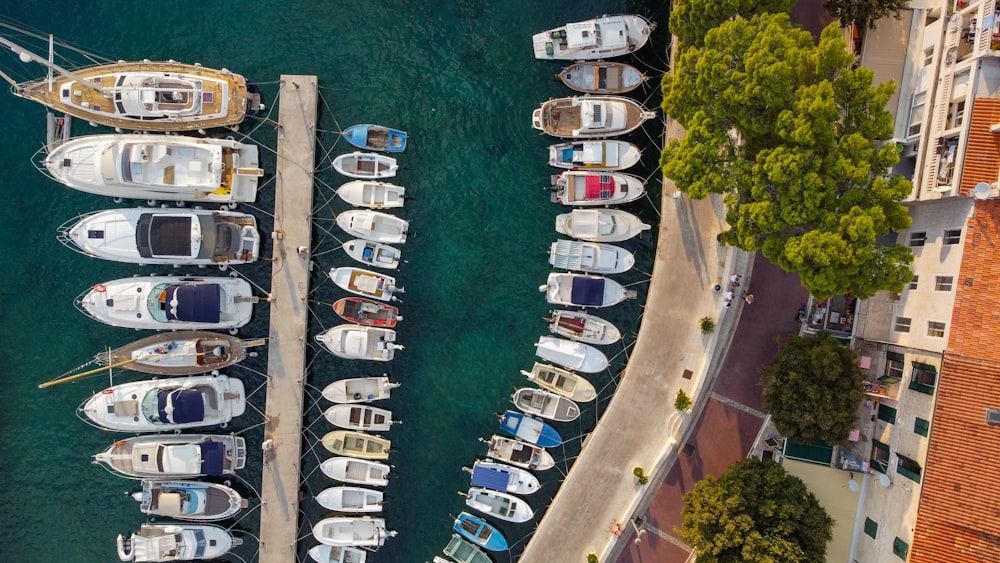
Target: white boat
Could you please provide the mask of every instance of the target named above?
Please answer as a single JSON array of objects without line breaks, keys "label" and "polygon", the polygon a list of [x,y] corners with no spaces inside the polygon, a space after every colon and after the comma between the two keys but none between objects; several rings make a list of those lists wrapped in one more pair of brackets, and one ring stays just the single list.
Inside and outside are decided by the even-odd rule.
[{"label": "white boat", "polygon": [[557,364],[567,369],[588,373],[596,373],[607,369],[609,362],[605,354],[592,346],[582,342],[547,336],[541,336],[536,344],[536,355],[543,359]]},{"label": "white boat", "polygon": [[317,502],[326,509],[346,513],[376,513],[382,511],[383,493],[361,487],[349,486],[339,486],[325,489],[316,496]]},{"label": "white boat", "polygon": [[383,243],[360,239],[353,239],[343,243],[342,247],[349,256],[359,262],[374,267],[388,269],[396,269],[401,261],[401,250]]},{"label": "white boat", "polygon": [[211,524],[164,523],[166,524],[142,524],[139,531],[128,537],[117,535],[117,552],[120,559],[127,562],[162,562],[204,560],[213,559],[223,556],[235,546],[243,543],[224,528]]},{"label": "white boat", "polygon": [[614,305],[626,299],[636,298],[636,292],[632,290],[627,290],[616,281],[601,276],[567,273],[550,273],[547,280],[547,284],[539,287],[540,292],[546,293],[546,300],[551,304],[585,307],[604,307]]},{"label": "white boat", "polygon": [[650,225],[644,223],[636,216],[623,210],[615,209],[574,209],[570,213],[557,215],[555,222],[555,230],[559,233],[581,240],[595,242],[616,242],[630,239],[642,232],[651,229]]},{"label": "white boat", "polygon": [[608,321],[596,316],[581,312],[565,310],[551,311],[552,317],[544,320],[549,321],[549,329],[552,333],[589,344],[606,345],[616,342],[622,337],[618,328]]},{"label": "white boat", "polygon": [[624,63],[598,60],[591,62],[582,61],[570,65],[556,75],[566,86],[581,93],[602,95],[627,93],[643,84],[649,77],[633,66]]},{"label": "white boat", "polygon": [[542,418],[559,422],[568,422],[576,419],[581,415],[580,407],[571,399],[543,389],[521,388],[516,390],[511,399],[514,404],[523,412]]},{"label": "white boat", "polygon": [[597,392],[593,385],[583,377],[570,371],[554,366],[535,362],[531,371],[521,370],[521,374],[544,389],[548,390],[568,398],[576,402],[590,402],[597,398]]},{"label": "white boat", "polygon": [[202,481],[170,481],[142,480],[142,491],[132,494],[132,498],[140,503],[140,511],[151,516],[164,517],[195,521],[213,521],[231,517],[247,506],[247,502],[233,489],[229,486]]},{"label": "white boat", "polygon": [[234,336],[210,331],[173,331],[157,333],[114,349],[95,355],[95,361],[102,366],[113,366],[155,375],[170,376],[196,375],[224,368],[242,361],[248,354],[247,348],[265,345],[264,339],[243,340]]},{"label": "white boat", "polygon": [[245,466],[247,455],[245,438],[232,435],[165,434],[138,436],[117,441],[102,452],[94,455],[94,463],[103,463],[112,471],[125,477],[158,479],[185,478],[203,476],[218,476],[232,474]]},{"label": "white boat", "polygon": [[548,100],[532,113],[532,127],[554,137],[580,139],[596,139],[626,134],[640,127],[645,121],[656,117],[656,112],[647,110],[637,102],[629,98],[618,96],[575,96]]},{"label": "white boat", "polygon": [[388,244],[394,244],[405,243],[409,225],[407,221],[384,212],[362,209],[353,209],[339,214],[336,218],[337,225],[347,233],[353,236],[366,240]]},{"label": "white boat", "polygon": [[535,58],[553,60],[590,60],[611,58],[626,55],[635,51],[645,45],[656,26],[641,15],[606,15],[601,17],[579,22],[574,22],[533,35],[532,40]]},{"label": "white boat", "polygon": [[627,169],[639,162],[641,155],[640,149],[635,145],[626,141],[603,139],[598,140],[574,141],[549,145],[549,165],[559,168],[604,171],[610,171]]},{"label": "white boat", "polygon": [[323,397],[331,402],[340,404],[363,403],[390,398],[392,389],[399,387],[400,383],[390,381],[388,377],[363,377],[361,378],[348,378],[335,381],[327,385],[322,392]]},{"label": "white boat", "polygon": [[243,382],[239,379],[221,375],[203,375],[178,378],[144,380],[115,385],[93,395],[78,410],[97,426],[109,430],[127,432],[159,432],[220,425],[224,427],[235,417],[244,414],[246,407],[246,395]]},{"label": "white boat", "polygon": [[215,203],[250,202],[255,201],[259,178],[264,174],[259,165],[258,146],[232,140],[176,136],[129,134],[110,134],[79,137],[63,143],[45,158],[44,165],[54,179],[72,188],[99,195],[137,199]]},{"label": "white boat", "polygon": [[330,269],[329,276],[336,285],[349,292],[363,297],[367,297],[382,301],[388,301],[395,300],[394,293],[404,293],[404,289],[395,286],[395,278],[372,271],[353,267],[340,267]]},{"label": "white boat", "polygon": [[391,466],[373,461],[343,456],[337,456],[324,461],[320,466],[321,471],[327,476],[340,482],[370,486],[383,487],[387,485]]},{"label": "white boat", "polygon": [[338,430],[327,433],[320,439],[326,449],[333,453],[361,459],[384,460],[388,458],[391,445],[391,441],[385,439],[378,436],[359,431]]},{"label": "white boat", "polygon": [[381,432],[390,430],[393,423],[391,411],[366,405],[336,404],[327,409],[324,414],[327,420],[335,426],[343,429]]},{"label": "white boat", "polygon": [[376,209],[399,208],[404,207],[405,188],[391,183],[366,180],[355,180],[346,183],[339,187],[336,193],[341,199],[353,206]]},{"label": "white boat", "polygon": [[559,240],[552,243],[549,250],[549,263],[555,268],[597,274],[612,274],[625,272],[632,268],[635,262],[634,255],[623,248],[609,244],[572,240]]},{"label": "white boat", "polygon": [[77,308],[99,321],[112,326],[142,329],[165,330],[200,329],[234,329],[244,326],[250,321],[254,303],[258,301],[249,282],[241,278],[229,277],[215,277],[148,276],[118,279],[97,284],[76,299]]},{"label": "white boat", "polygon": [[494,461],[484,460],[477,460],[471,468],[462,469],[471,474],[471,485],[516,494],[531,494],[540,490],[540,482],[531,472],[526,469]]},{"label": "white boat", "polygon": [[319,563],[365,563],[367,555],[367,551],[358,548],[347,546],[333,546],[321,544],[312,547],[308,552],[309,556],[315,561]]},{"label": "white boat", "polygon": [[347,359],[359,359],[385,362],[393,359],[395,350],[404,349],[402,345],[395,344],[396,332],[391,329],[353,324],[348,323],[336,326],[315,336],[316,340],[324,345],[332,353],[336,356]]},{"label": "white boat", "polygon": [[505,521],[519,523],[529,520],[534,517],[534,512],[526,502],[516,496],[506,493],[478,487],[471,487],[466,494],[466,505],[483,513]]},{"label": "white boat", "polygon": [[449,563],[453,561],[456,563],[492,563],[492,560],[482,551],[476,546],[463,538],[457,534],[453,534],[451,539],[442,551],[452,559],[448,560],[435,556],[432,563]]},{"label": "white boat", "polygon": [[553,179],[553,185],[550,189],[552,202],[567,206],[597,206],[614,205],[632,202],[646,194],[643,179],[633,175],[619,172],[604,172],[585,170],[566,170]]},{"label": "white boat", "polygon": [[334,546],[372,547],[381,547],[386,539],[395,536],[398,532],[385,530],[385,519],[366,517],[332,517],[321,520],[313,528],[313,536],[323,544]]},{"label": "white boat", "polygon": [[352,153],[341,155],[335,158],[332,163],[334,169],[343,175],[354,178],[365,179],[374,179],[391,177],[395,176],[398,169],[398,164],[394,158],[379,154],[356,151]]},{"label": "white boat", "polygon": [[193,209],[177,209],[125,208],[94,212],[75,219],[73,225],[65,224],[59,227],[58,241],[77,249],[85,255],[113,261],[141,264],[214,265],[232,265],[249,263],[258,259],[260,240],[255,218],[251,215],[236,212]]},{"label": "white boat", "polygon": [[493,435],[489,440],[481,440],[488,444],[487,457],[521,468],[543,471],[553,467],[555,462],[552,456],[543,448],[518,440],[497,435]]}]

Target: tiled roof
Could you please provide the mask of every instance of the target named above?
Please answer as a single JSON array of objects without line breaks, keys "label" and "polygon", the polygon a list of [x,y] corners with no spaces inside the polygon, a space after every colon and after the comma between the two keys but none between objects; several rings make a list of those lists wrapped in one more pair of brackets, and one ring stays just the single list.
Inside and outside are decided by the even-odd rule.
[{"label": "tiled roof", "polygon": [[973,187],[980,182],[991,183],[997,181],[1000,167],[1000,135],[990,132],[990,125],[1000,123],[1000,99],[986,98],[976,98],[973,103],[968,140],[966,146],[959,194],[968,195]]},{"label": "tiled roof", "polygon": [[950,354],[1000,362],[1000,199],[976,201],[973,213],[966,228],[965,241],[959,275],[955,282],[956,296],[947,351]]}]

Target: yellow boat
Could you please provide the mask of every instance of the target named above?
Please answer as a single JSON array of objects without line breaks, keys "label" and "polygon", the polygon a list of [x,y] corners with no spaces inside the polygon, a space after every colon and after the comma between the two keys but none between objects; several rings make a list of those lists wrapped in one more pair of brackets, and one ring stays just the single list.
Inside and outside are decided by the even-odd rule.
[{"label": "yellow boat", "polygon": [[322,443],[328,450],[336,454],[362,459],[383,460],[388,459],[391,442],[380,437],[363,432],[355,431],[332,431],[323,436]]}]

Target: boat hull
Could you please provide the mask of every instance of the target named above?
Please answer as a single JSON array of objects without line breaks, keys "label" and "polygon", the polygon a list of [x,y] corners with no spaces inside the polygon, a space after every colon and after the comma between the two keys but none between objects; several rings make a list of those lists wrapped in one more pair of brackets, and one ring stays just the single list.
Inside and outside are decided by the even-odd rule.
[{"label": "boat hull", "polygon": [[541,336],[536,344],[536,355],[543,359],[557,364],[567,369],[588,373],[596,373],[607,369],[609,362],[606,355],[590,345],[577,341],[569,340],[548,336]]},{"label": "boat hull", "polygon": [[592,242],[615,242],[624,241],[632,238],[644,231],[649,230],[651,226],[642,222],[638,217],[625,211],[616,209],[578,209],[566,214],[561,214],[556,217],[555,224],[556,232],[569,236],[575,239]]},{"label": "boat hull", "polygon": [[552,189],[551,200],[563,206],[588,207],[624,204],[637,200],[645,194],[645,185],[641,178],[634,175],[617,172],[601,172],[586,170],[569,170],[559,174]]},{"label": "boat hull", "polygon": [[471,474],[471,485],[476,486],[490,488],[498,491],[521,495],[527,495],[537,492],[541,486],[537,477],[525,468],[489,460],[477,460],[471,469],[465,470]]},{"label": "boat hull", "polygon": [[384,155],[358,152],[337,156],[332,162],[333,168],[344,176],[361,179],[375,179],[386,178],[395,176],[398,169],[398,165],[395,159]]},{"label": "boat hull", "polygon": [[579,62],[563,69],[557,76],[567,87],[573,90],[587,94],[605,95],[626,93],[635,89],[646,81],[648,77],[636,68],[624,63],[605,61]]},{"label": "boat hull", "polygon": [[398,288],[395,284],[396,278],[361,268],[345,267],[331,269],[329,275],[336,285],[351,293],[381,301],[390,301],[394,299],[394,294],[403,292],[402,288]]},{"label": "boat hull", "polygon": [[541,387],[575,401],[584,403],[592,401],[597,398],[596,390],[591,383],[582,377],[570,371],[553,366],[536,362],[530,372],[522,370],[521,373]]},{"label": "boat hull", "polygon": [[405,187],[385,182],[376,182],[364,180],[356,180],[346,183],[336,190],[340,198],[349,204],[358,207],[377,209],[402,208],[404,205]]},{"label": "boat hull", "polygon": [[618,96],[580,96],[554,99],[545,102],[532,113],[532,127],[557,138],[587,139],[600,139],[629,133],[639,128],[645,121],[656,117],[656,113],[648,110],[630,98]]},{"label": "boat hull", "polygon": [[575,402],[568,398],[547,390],[528,388],[519,388],[512,397],[512,403],[525,413],[557,422],[567,422],[575,420],[581,415],[580,407]]},{"label": "boat hull", "polygon": [[380,518],[360,517],[332,517],[321,520],[313,528],[313,536],[324,545],[337,546],[370,547],[380,547],[384,542],[386,538],[394,536],[395,532],[386,531],[384,520]]},{"label": "boat hull", "polygon": [[348,546],[333,546],[322,544],[312,547],[308,552],[309,556],[315,561],[319,563],[365,563],[367,555],[367,551]]},{"label": "boat hull", "polygon": [[341,246],[350,257],[359,262],[368,266],[386,269],[396,269],[401,261],[401,251],[394,247],[382,243],[361,239],[354,239],[346,242]]},{"label": "boat hull", "polygon": [[398,387],[399,383],[391,382],[388,377],[364,377],[362,378],[351,378],[335,381],[326,386],[322,393],[324,398],[334,403],[343,404],[363,403],[390,398],[392,389]]},{"label": "boat hull", "polygon": [[317,502],[323,507],[334,511],[348,513],[377,513],[382,511],[383,493],[360,487],[340,486],[328,488],[320,492],[316,497]]},{"label": "boat hull", "polygon": [[345,359],[387,362],[393,359],[395,350],[404,348],[396,343],[396,332],[390,329],[352,324],[344,324],[332,328],[315,336],[316,340],[321,343],[334,355]]},{"label": "boat hull", "polygon": [[340,456],[328,459],[321,463],[320,468],[323,473],[334,480],[346,483],[379,487],[387,486],[391,466],[373,461]]},{"label": "boat hull", "polygon": [[462,511],[458,516],[454,522],[453,529],[469,541],[485,549],[492,551],[507,551],[509,548],[506,538],[495,528],[489,524],[486,520]]},{"label": "boat hull", "polygon": [[361,459],[376,460],[384,460],[388,458],[391,442],[378,436],[356,431],[333,431],[323,436],[321,441],[326,449],[335,454]]},{"label": "boat hull", "polygon": [[237,491],[227,486],[203,481],[165,481],[143,480],[142,485],[143,490],[132,497],[140,503],[140,511],[147,515],[193,521],[214,521],[228,518],[236,514],[245,506],[245,502]]},{"label": "boat hull", "polygon": [[138,436],[117,441],[104,451],[94,456],[94,463],[104,463],[109,470],[125,477],[164,479],[198,477],[207,475],[216,476],[233,474],[245,466],[247,454],[245,438],[231,435],[163,434]]},{"label": "boat hull", "polygon": [[170,376],[194,375],[221,369],[240,362],[247,357],[247,348],[253,345],[260,345],[263,341],[245,341],[231,335],[208,331],[178,331],[160,333],[95,356],[95,360],[102,366],[124,364],[119,367],[135,371],[157,375]]},{"label": "boat hull", "polygon": [[554,459],[545,449],[519,440],[494,435],[488,442],[487,457],[524,469],[543,471],[554,467]]},{"label": "boat hull", "polygon": [[358,325],[391,328],[395,327],[398,321],[402,319],[398,313],[398,308],[381,302],[354,297],[347,297],[337,300],[332,306],[335,313],[344,320]]},{"label": "boat hull", "polygon": [[540,420],[518,412],[508,411],[501,416],[501,429],[519,439],[538,446],[547,448],[559,446],[564,441],[555,429]]},{"label": "boat hull", "polygon": [[608,244],[571,240],[557,240],[550,245],[549,254],[549,263],[555,268],[600,275],[622,273],[632,268],[636,262],[633,254],[620,247]]},{"label": "boat hull", "polygon": [[336,218],[337,225],[348,234],[369,241],[387,244],[398,244],[405,243],[407,237],[409,222],[387,213],[371,210],[350,210],[339,214]]},{"label": "boat hull", "polygon": [[580,274],[568,274],[550,273],[546,285],[540,286],[540,291],[546,293],[546,298],[549,304],[583,307],[604,307],[611,306],[636,296],[635,291],[628,291],[615,281],[605,277]]},{"label": "boat hull", "polygon": [[563,337],[593,345],[611,345],[621,339],[621,334],[618,328],[608,321],[596,316],[581,312],[564,310],[551,311],[552,317],[548,319],[550,332]]},{"label": "boat hull", "polygon": [[214,559],[225,555],[237,543],[229,531],[219,526],[211,524],[196,524],[168,523],[166,524],[142,524],[139,531],[126,538],[120,534],[117,539],[117,550],[119,558],[123,561],[149,562],[156,561],[185,561]]},{"label": "boat hull", "polygon": [[461,563],[492,563],[492,560],[474,544],[467,541],[457,534],[452,534],[452,537],[448,544],[443,548],[443,552],[452,559],[446,559],[435,556],[432,563],[449,563],[453,561]]},{"label": "boat hull", "polygon": [[361,124],[348,127],[343,133],[344,138],[352,145],[361,149],[389,152],[401,152],[405,150],[408,134],[400,130],[378,125],[366,124]]},{"label": "boat hull", "polygon": [[483,488],[471,487],[467,493],[467,506],[483,513],[505,521],[517,523],[526,522],[534,517],[534,512],[526,502],[516,496],[505,493]]},{"label": "boat hull", "polygon": [[391,411],[365,405],[357,405],[337,404],[327,409],[324,414],[327,420],[336,427],[351,430],[378,432],[389,431],[393,423]]},{"label": "boat hull", "polygon": [[592,60],[610,58],[627,55],[644,46],[656,25],[638,15],[608,15],[602,17],[568,24],[533,35],[532,41],[535,58],[546,60]]}]

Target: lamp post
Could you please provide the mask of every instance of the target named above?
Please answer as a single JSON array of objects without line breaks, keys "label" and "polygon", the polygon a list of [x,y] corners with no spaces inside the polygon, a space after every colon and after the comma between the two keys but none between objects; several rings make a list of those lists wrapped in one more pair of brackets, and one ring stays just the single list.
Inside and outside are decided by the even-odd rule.
[{"label": "lamp post", "polygon": [[636,545],[640,545],[642,541],[642,537],[646,534],[646,530],[644,526],[644,517],[639,517],[637,518],[633,518],[629,521],[635,532],[636,536],[633,543]]}]

